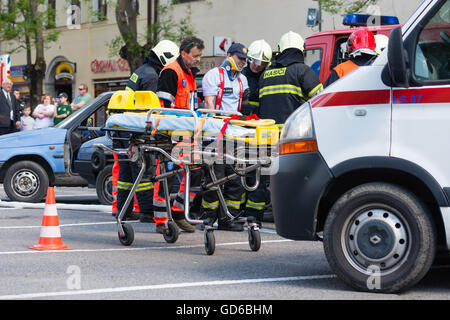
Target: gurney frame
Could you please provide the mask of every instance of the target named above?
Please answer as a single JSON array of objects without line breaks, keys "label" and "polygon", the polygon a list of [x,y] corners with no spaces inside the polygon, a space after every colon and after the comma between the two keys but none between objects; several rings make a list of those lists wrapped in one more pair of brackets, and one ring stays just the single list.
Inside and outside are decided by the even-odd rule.
[{"label": "gurney frame", "polygon": [[[157,132],[150,135],[152,129],[149,125],[151,116],[157,112],[174,112],[174,109],[160,108],[152,108],[147,115],[147,128],[142,130],[115,128],[102,128],[113,135],[120,132],[131,134],[130,141],[130,148],[126,149],[120,148],[110,148],[102,144],[94,144],[94,147],[128,157],[125,159],[119,159],[114,161],[128,161],[140,163],[141,167],[137,177],[126,200],[124,205],[117,216],[117,222],[119,241],[125,246],[131,245],[134,240],[134,231],[131,225],[123,221],[127,209],[133,199],[136,190],[144,175],[152,171],[152,182],[162,181],[168,218],[164,225],[163,237],[169,244],[177,241],[179,234],[179,230],[172,217],[168,179],[184,171],[185,182],[184,199],[184,213],[186,221],[192,224],[203,224],[205,252],[209,255],[215,254],[215,247],[214,226],[210,225],[208,219],[202,220],[190,218],[190,192],[197,192],[216,191],[220,206],[219,210],[223,212],[231,222],[247,223],[249,245],[252,251],[259,251],[261,244],[261,239],[258,225],[253,217],[235,217],[229,212],[220,186],[232,179],[239,177],[244,188],[248,191],[254,191],[258,186],[260,179],[261,168],[270,166],[271,162],[270,158],[255,160],[224,153],[205,151],[196,144],[190,151],[190,159],[194,159],[195,155],[222,158],[236,164],[240,164],[242,168],[237,168],[233,174],[217,179],[214,171],[213,164],[196,164],[191,161],[174,157],[169,153],[170,145],[175,146],[170,136]],[[191,188],[191,169],[206,166],[212,182]],[[198,117],[196,112],[184,109],[176,109],[176,113],[184,113],[194,118],[193,136],[198,135]],[[256,170],[256,183],[252,186],[248,186],[244,175]],[[206,109],[198,109],[203,113],[213,113],[223,115],[242,115],[236,112],[229,112]],[[160,166],[161,170],[160,174],[154,176],[152,169],[156,157],[164,164]],[[167,172],[164,163],[168,161],[183,167]],[[236,152],[245,154],[247,150],[241,147]],[[166,144],[155,142],[165,140]]]}]

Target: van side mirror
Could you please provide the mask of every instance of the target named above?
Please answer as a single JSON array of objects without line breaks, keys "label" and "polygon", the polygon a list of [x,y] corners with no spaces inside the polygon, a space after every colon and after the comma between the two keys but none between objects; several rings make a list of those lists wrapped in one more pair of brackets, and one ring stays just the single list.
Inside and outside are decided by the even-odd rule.
[{"label": "van side mirror", "polygon": [[390,33],[388,45],[388,66],[391,79],[393,86],[398,87],[402,87],[406,88],[409,87],[409,71],[407,67],[407,54],[404,48],[402,33],[401,27],[395,27]]}]

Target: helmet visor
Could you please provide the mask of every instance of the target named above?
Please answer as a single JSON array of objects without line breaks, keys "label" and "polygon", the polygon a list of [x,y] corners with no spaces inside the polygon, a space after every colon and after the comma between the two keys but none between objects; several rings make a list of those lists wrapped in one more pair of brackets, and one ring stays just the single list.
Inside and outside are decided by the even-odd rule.
[{"label": "helmet visor", "polygon": [[268,67],[266,66],[270,63],[256,59],[249,57],[248,58],[248,62],[250,63],[254,63],[254,64],[259,66]]}]

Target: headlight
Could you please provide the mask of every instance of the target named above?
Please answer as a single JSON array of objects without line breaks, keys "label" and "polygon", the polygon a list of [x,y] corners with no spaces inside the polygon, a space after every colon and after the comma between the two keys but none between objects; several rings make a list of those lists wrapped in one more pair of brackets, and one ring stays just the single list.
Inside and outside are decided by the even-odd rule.
[{"label": "headlight", "polygon": [[311,139],[315,138],[313,126],[311,110],[309,102],[306,102],[290,115],[286,121],[282,130],[280,138],[282,140],[300,140]]},{"label": "headlight", "polygon": [[287,154],[313,152],[318,151],[318,149],[313,126],[312,115],[310,104],[306,102],[293,113],[287,120],[282,130],[280,138],[280,155]]}]

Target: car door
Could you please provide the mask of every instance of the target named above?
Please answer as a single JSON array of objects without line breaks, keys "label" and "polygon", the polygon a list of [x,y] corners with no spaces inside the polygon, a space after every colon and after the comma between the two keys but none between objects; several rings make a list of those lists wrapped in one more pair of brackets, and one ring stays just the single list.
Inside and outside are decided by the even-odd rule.
[{"label": "car door", "polygon": [[392,133],[391,156],[405,159],[419,165],[431,174],[443,188],[450,187],[450,150],[449,146],[450,136],[450,71],[449,67],[450,57],[450,0],[437,2],[433,9],[426,13],[423,19],[404,41],[410,63],[410,88],[392,88]]}]

